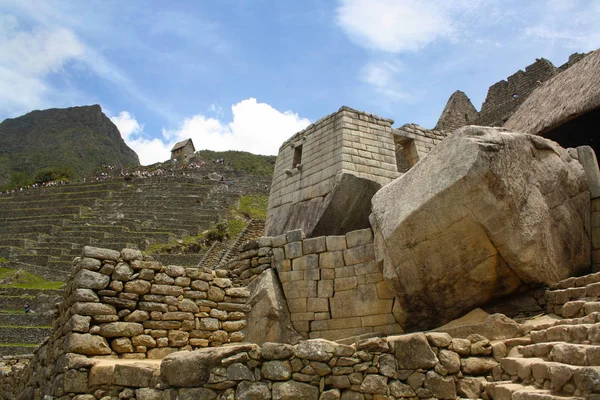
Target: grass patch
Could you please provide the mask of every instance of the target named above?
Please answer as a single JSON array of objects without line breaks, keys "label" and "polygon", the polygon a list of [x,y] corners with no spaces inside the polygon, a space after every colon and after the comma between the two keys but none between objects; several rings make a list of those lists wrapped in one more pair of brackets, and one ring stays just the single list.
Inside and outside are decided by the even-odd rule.
[{"label": "grass patch", "polygon": [[3,257],[0,257],[0,264],[4,263],[8,263],[9,261],[9,260]]},{"label": "grass patch", "polygon": [[266,219],[268,200],[269,197],[266,195],[245,195],[240,198],[239,205],[237,211],[242,214],[250,218],[257,219]]},{"label": "grass patch", "polygon": [[63,286],[64,282],[54,281],[49,281],[41,277],[22,270],[15,270],[8,268],[0,267],[0,288],[12,288],[35,289],[47,289],[58,290]]},{"label": "grass patch", "polygon": [[238,236],[243,230],[247,225],[247,222],[239,219],[230,219],[228,222],[228,233],[230,238],[234,238]]},{"label": "grass patch", "polygon": [[24,314],[24,310],[20,309],[21,310],[10,310],[6,309],[4,310],[0,310],[0,314]]},{"label": "grass patch", "polygon": [[0,343],[0,347],[39,347],[39,344],[23,343]]}]

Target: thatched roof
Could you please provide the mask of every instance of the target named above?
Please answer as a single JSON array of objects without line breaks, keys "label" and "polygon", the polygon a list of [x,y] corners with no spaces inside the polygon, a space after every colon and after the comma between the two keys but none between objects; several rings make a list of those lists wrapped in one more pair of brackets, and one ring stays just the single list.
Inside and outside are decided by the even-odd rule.
[{"label": "thatched roof", "polygon": [[596,50],[569,68],[545,82],[535,89],[504,125],[504,127],[517,131],[533,134],[543,134],[572,119],[600,107],[600,50]]},{"label": "thatched roof", "polygon": [[193,143],[191,139],[187,139],[176,143],[172,149],[171,148],[171,152],[184,147],[189,143],[191,143],[193,148],[195,149]]}]

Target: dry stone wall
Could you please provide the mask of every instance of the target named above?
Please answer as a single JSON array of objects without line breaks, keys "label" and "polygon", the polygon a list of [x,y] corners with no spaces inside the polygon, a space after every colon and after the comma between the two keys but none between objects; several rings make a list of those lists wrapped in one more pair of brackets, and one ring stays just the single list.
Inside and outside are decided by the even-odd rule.
[{"label": "dry stone wall", "polygon": [[116,251],[86,247],[75,265],[76,272],[68,287],[60,321],[64,337],[64,348],[67,353],[75,353],[89,356],[104,355],[116,355],[123,358],[161,358],[173,351],[219,345],[224,343],[241,341],[245,338],[240,331],[246,326],[245,313],[249,310],[245,303],[248,293],[247,289],[234,287],[226,272],[176,266],[163,266],[160,262],[143,260],[140,251],[125,249],[120,253]]},{"label": "dry stone wall", "polygon": [[30,385],[22,392],[26,397],[18,397],[20,386],[13,384],[17,375],[26,376],[28,367],[24,367],[20,374],[14,369],[0,378],[1,396],[12,399],[41,398],[46,394],[66,399],[86,400],[115,399],[160,400],[177,398],[182,400],[203,399],[312,400],[323,399],[376,399],[435,398],[445,399],[466,398],[480,398],[489,381],[510,378],[502,370],[499,361],[507,355],[507,347],[502,343],[493,343],[479,335],[472,335],[465,339],[453,338],[445,333],[417,333],[408,335],[366,339],[349,346],[324,340],[302,341],[296,345],[269,343],[263,345],[243,344],[172,354],[160,363],[110,363],[84,358],[62,359],[60,367],[64,373],[44,389]]}]

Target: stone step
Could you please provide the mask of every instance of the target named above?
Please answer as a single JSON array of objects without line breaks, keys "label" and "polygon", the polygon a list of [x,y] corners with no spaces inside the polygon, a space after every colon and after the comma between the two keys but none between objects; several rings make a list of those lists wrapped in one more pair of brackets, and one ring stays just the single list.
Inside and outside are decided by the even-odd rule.
[{"label": "stone step", "polygon": [[573,288],[586,286],[592,283],[600,283],[600,272],[594,273],[578,277],[570,277],[550,286],[550,290]]},{"label": "stone step", "polygon": [[0,238],[0,247],[15,247],[19,248],[28,249],[34,247],[38,242],[30,239],[22,238],[17,238],[13,237],[4,237]]},{"label": "stone step", "polygon": [[582,366],[600,366],[600,345],[582,344],[576,344],[561,342],[549,342],[534,344],[522,347],[518,350],[524,358],[541,358],[547,361],[551,361],[566,364]]},{"label": "stone step", "polygon": [[[20,314],[0,313],[0,326],[8,326],[6,325],[15,326],[52,326],[52,313],[40,313]],[[0,341],[2,340],[0,337]]]},{"label": "stone step", "polygon": [[582,317],[596,312],[600,312],[600,302],[597,298],[590,301],[582,300],[570,301],[564,304],[560,310],[561,315],[566,318]]},{"label": "stone step", "polygon": [[39,347],[39,345],[23,346],[6,344],[4,345],[0,345],[0,356],[28,355],[33,354],[35,350]]},{"label": "stone step", "polygon": [[600,344],[600,325],[595,322],[592,322],[587,324],[567,325],[558,325],[537,331],[533,331],[529,334],[531,339],[534,344],[545,343],[560,341],[576,344],[584,344],[588,343],[595,344]]},{"label": "stone step", "polygon": [[491,400],[563,400],[567,399],[580,400],[585,400],[585,397],[579,397],[568,395],[553,394],[548,390],[539,389],[533,386],[529,386],[510,382],[495,382],[487,385],[486,392]]},{"label": "stone step", "polygon": [[34,224],[21,224],[23,225],[7,226],[3,225],[2,230],[2,234],[0,234],[0,238],[4,237],[13,238],[17,235],[20,237],[28,237],[22,234],[50,234],[58,230],[59,230],[59,226],[55,225],[45,224],[38,225]]},{"label": "stone step", "polygon": [[600,282],[586,284],[585,286],[554,290],[546,292],[546,301],[551,306],[560,306],[570,301],[586,299],[600,299]]},{"label": "stone step", "polygon": [[0,343],[25,344],[38,344],[44,341],[52,332],[51,327],[40,328],[34,327],[20,327],[4,326],[0,325]]},{"label": "stone step", "polygon": [[71,273],[70,268],[67,270],[63,270],[61,265],[61,269],[53,269],[47,265],[42,265],[30,264],[9,259],[8,263],[4,264],[5,267],[17,270],[21,269],[44,278],[51,281],[64,281],[69,277]]},{"label": "stone step", "polygon": [[70,252],[72,250],[68,248],[67,249],[60,247],[32,247],[27,249],[27,252],[23,255],[41,255],[53,257],[60,257]]},{"label": "stone step", "polygon": [[18,208],[29,209],[42,209],[52,207],[72,207],[91,206],[97,201],[97,197],[91,197],[77,197],[76,198],[70,197],[57,198],[51,197],[37,197],[37,198],[25,201],[6,202],[0,203],[0,211],[7,211],[14,210]]},{"label": "stone step", "polygon": [[15,207],[11,209],[5,210],[0,210],[0,219],[15,217],[22,215],[32,216],[39,215],[43,216],[46,215],[58,215],[73,214],[78,215],[82,212],[83,206],[59,206],[55,205],[41,208],[35,208]]},{"label": "stone step", "polygon": [[507,357],[500,360],[501,367],[511,378],[514,381],[520,381],[526,383],[530,383],[535,382],[536,387],[541,387],[556,392],[578,393],[583,394],[600,392],[600,367],[592,366],[577,366],[555,362],[547,361],[540,358],[529,358]]}]

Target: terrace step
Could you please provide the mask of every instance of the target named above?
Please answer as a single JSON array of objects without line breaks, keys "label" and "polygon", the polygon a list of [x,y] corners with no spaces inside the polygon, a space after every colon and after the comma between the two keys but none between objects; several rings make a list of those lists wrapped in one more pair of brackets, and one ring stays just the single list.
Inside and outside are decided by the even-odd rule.
[{"label": "terrace step", "polygon": [[28,355],[33,353],[40,346],[38,345],[22,346],[18,345],[6,344],[0,345],[0,356]]},{"label": "terrace step", "polygon": [[578,397],[568,394],[553,394],[548,390],[539,389],[533,386],[532,386],[509,382],[496,382],[486,385],[486,392],[490,399],[495,400],[563,400],[567,399],[580,400],[585,400],[585,397]]}]

